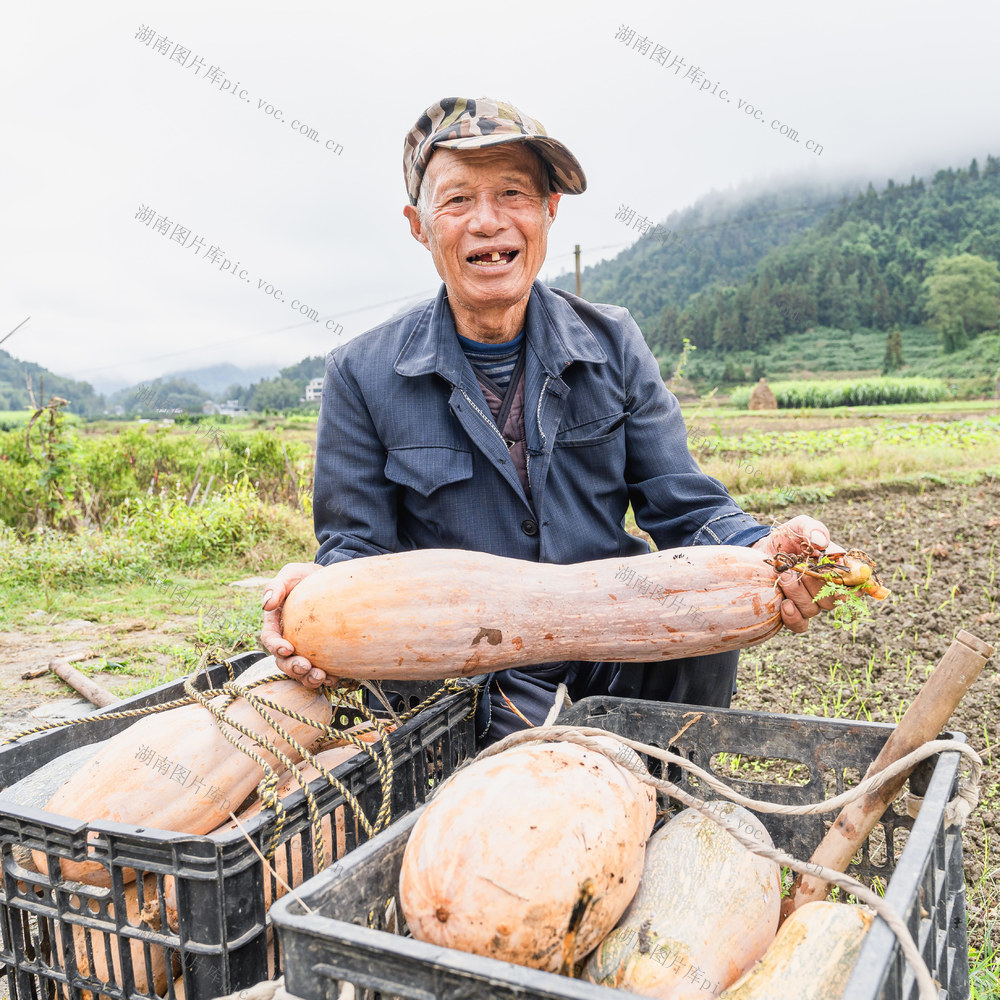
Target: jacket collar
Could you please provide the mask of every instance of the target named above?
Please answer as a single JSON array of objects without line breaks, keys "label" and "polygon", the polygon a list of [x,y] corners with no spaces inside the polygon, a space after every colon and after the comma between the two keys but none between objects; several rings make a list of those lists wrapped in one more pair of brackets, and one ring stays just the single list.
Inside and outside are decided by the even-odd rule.
[{"label": "jacket collar", "polygon": [[[551,377],[558,377],[565,368],[574,361],[605,363],[608,358],[594,336],[569,302],[536,280],[533,284],[526,313],[527,338],[545,370]],[[453,386],[461,385],[465,356],[458,341],[445,287],[443,284],[435,299],[430,301],[418,315],[410,334],[395,360],[394,370],[402,376],[416,376],[437,372]]]}]

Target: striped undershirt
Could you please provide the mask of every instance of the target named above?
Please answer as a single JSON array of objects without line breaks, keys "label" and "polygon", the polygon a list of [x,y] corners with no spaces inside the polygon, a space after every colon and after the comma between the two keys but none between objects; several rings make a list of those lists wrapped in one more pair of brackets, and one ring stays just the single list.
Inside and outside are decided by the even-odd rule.
[{"label": "striped undershirt", "polygon": [[513,340],[498,344],[488,344],[472,340],[456,334],[463,351],[476,371],[483,375],[505,393],[515,368],[524,340],[523,329]]}]

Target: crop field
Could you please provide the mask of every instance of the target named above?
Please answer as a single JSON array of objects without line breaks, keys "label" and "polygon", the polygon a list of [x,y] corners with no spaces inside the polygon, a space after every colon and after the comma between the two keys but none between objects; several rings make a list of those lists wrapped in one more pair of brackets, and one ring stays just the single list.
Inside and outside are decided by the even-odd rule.
[{"label": "crop field", "polygon": [[[28,452],[23,427],[0,433],[0,560],[4,568],[0,623],[0,728],[6,735],[36,724],[49,705],[73,694],[53,677],[20,678],[58,654],[124,696],[190,671],[205,648],[222,657],[257,646],[263,581],[285,561],[311,560],[312,423],[274,417],[235,424],[206,422],[167,426],[112,423],[39,425]],[[786,632],[742,654],[736,708],[891,722],[898,720],[960,627],[1000,647],[1000,403],[950,402],[756,412],[697,404],[685,408],[690,446],[699,463],[765,524],[805,512],[827,523],[836,542],[870,552],[891,595],[853,628],[835,628],[827,615],[814,620],[803,637]],[[978,998],[1000,995],[997,911],[1000,903],[1000,654],[996,655],[951,720],[985,759],[979,804],[964,830],[971,948]]]}]

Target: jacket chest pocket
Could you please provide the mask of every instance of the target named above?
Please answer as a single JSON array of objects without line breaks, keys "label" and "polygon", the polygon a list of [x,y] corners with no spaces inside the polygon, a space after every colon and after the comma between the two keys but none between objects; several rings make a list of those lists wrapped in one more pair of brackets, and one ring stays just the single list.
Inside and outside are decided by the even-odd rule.
[{"label": "jacket chest pocket", "polygon": [[473,462],[471,452],[444,446],[417,446],[390,449],[384,470],[386,478],[415,492],[426,500],[443,487],[470,479],[473,474]]},{"label": "jacket chest pocket", "polygon": [[626,442],[625,425],[630,413],[621,411],[562,431],[555,438],[549,475],[551,484],[558,481],[571,493],[604,498],[622,491],[625,480]]},{"label": "jacket chest pocket", "polygon": [[584,448],[602,445],[624,436],[624,426],[631,413],[627,411],[616,413],[569,428],[561,430],[554,443],[554,448]]}]

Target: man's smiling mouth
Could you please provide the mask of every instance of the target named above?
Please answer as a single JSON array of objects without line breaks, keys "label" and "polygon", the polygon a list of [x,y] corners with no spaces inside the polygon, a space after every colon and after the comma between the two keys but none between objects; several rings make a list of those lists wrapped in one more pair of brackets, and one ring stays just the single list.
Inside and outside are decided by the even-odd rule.
[{"label": "man's smiling mouth", "polygon": [[490,267],[493,266],[501,266],[511,262],[518,254],[519,250],[500,250],[498,251],[488,251],[467,257],[467,262],[480,266]]}]

